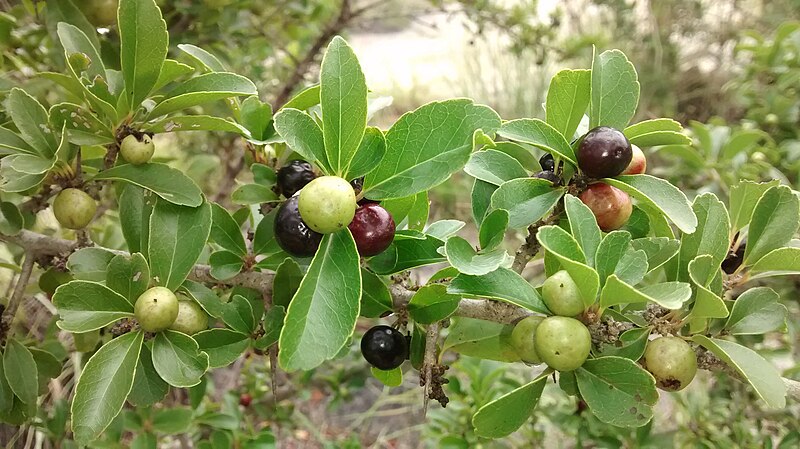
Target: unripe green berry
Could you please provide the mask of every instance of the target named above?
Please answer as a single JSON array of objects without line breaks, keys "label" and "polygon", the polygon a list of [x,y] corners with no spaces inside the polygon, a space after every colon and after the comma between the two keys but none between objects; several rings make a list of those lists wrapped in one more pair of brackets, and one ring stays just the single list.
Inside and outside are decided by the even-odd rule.
[{"label": "unripe green berry", "polygon": [[209,317],[199,304],[192,300],[188,299],[181,299],[178,303],[178,314],[175,320],[170,327],[170,329],[184,333],[188,335],[192,335],[208,328]]},{"label": "unripe green berry", "polygon": [[147,332],[157,332],[162,331],[170,327],[175,321],[178,315],[179,307],[178,300],[175,294],[171,290],[160,286],[151,288],[140,295],[137,300],[134,307],[134,314],[142,329]]},{"label": "unripe green berry", "polygon": [[132,135],[126,136],[121,143],[120,148],[120,154],[124,160],[134,165],[140,165],[148,162],[154,154],[155,146],[150,136],[143,134],[141,141]]},{"label": "unripe green berry", "polygon": [[300,191],[298,207],[302,220],[313,230],[322,234],[334,233],[348,226],[353,219],[357,205],[354,191],[350,183],[341,178],[333,176],[322,176],[311,181]]},{"label": "unripe green berry", "polygon": [[549,310],[556,315],[565,316],[574,316],[583,312],[585,307],[578,287],[566,270],[561,270],[549,277],[542,285],[542,298]]},{"label": "unripe green berry", "polygon": [[53,213],[60,224],[66,228],[78,230],[85,227],[90,223],[96,212],[96,203],[93,198],[83,191],[75,188],[68,188],[59,193],[56,197],[53,203]]},{"label": "unripe green berry", "polygon": [[656,379],[658,387],[667,391],[678,391],[686,387],[693,379],[697,371],[697,362],[695,353],[689,344],[681,338],[669,336],[670,337],[660,337],[648,342],[643,359],[644,366]]},{"label": "unripe green berry", "polygon": [[557,316],[545,318],[536,329],[535,338],[535,345],[536,351],[540,358],[551,368],[558,371],[572,371],[582,366],[590,353],[591,345],[591,335],[584,324],[573,318]]},{"label": "unripe green berry", "polygon": [[539,316],[530,316],[525,318],[516,324],[511,334],[511,344],[514,348],[522,361],[532,364],[538,364],[542,362],[535,348],[535,336],[536,330],[545,317]]}]

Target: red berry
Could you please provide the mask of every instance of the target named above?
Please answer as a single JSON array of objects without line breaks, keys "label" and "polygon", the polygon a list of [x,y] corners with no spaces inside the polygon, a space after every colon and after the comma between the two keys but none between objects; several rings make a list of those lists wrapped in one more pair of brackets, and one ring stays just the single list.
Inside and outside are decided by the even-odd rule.
[{"label": "red berry", "polygon": [[252,401],[252,397],[250,394],[244,393],[240,395],[240,397],[239,404],[244,407],[249,407]]},{"label": "red berry", "polygon": [[579,168],[589,177],[596,178],[614,177],[622,173],[632,160],[632,151],[631,144],[621,131],[608,127],[598,127],[589,131],[580,141],[577,156]]},{"label": "red berry", "polygon": [[632,205],[630,197],[623,191],[609,185],[602,183],[597,183],[589,186],[580,196],[581,201],[588,206],[593,213],[597,221],[598,225],[603,231],[607,232],[618,229],[626,224],[632,212]]},{"label": "red berry", "polygon": [[645,155],[641,149],[637,145],[632,145],[632,157],[631,161],[627,167],[622,173],[624,175],[630,175],[641,174],[645,173],[647,164]]},{"label": "red berry", "polygon": [[395,231],[395,223],[390,213],[378,204],[372,203],[368,203],[359,206],[356,211],[353,220],[348,226],[353,236],[360,254],[366,257],[377,255],[387,249],[394,239]]}]

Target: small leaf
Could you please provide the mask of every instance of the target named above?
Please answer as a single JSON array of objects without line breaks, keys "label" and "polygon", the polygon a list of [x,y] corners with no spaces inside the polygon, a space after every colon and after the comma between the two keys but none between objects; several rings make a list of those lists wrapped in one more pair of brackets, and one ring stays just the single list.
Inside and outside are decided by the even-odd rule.
[{"label": "small leaf", "polygon": [[165,200],[177,205],[193,207],[200,206],[203,202],[202,192],[192,180],[178,170],[163,164],[155,163],[150,163],[139,165],[123,164],[98,173],[93,180],[111,180],[127,182],[152,191]]},{"label": "small leaf", "polygon": [[734,335],[758,335],[777,330],[785,326],[788,312],[785,306],[779,302],[780,298],[775,291],[767,287],[756,287],[748,290],[739,296],[735,301],[729,317],[724,327],[730,333]]},{"label": "small leaf", "polygon": [[5,201],[0,202],[0,233],[9,236],[17,235],[24,225],[23,217],[18,207],[13,203]]},{"label": "small leaf", "polygon": [[476,179],[475,179],[471,193],[472,212],[472,216],[477,226],[480,226],[490,207],[492,195],[496,191],[498,187],[490,183]]},{"label": "small leaf", "polygon": [[362,280],[362,291],[360,315],[369,318],[377,318],[392,311],[394,307],[391,295],[385,283],[376,275],[370,271],[362,268],[361,272]]},{"label": "small leaf", "polygon": [[230,301],[226,305],[223,309],[222,319],[228,326],[237,331],[244,334],[250,334],[256,330],[257,324],[256,313],[251,302],[245,297],[241,295],[234,295]]},{"label": "small leaf", "polygon": [[301,91],[289,100],[286,104],[281,107],[281,109],[290,108],[301,110],[307,110],[319,104],[320,104],[320,84],[315,84]]},{"label": "small leaf", "polygon": [[461,297],[447,293],[447,286],[443,284],[431,284],[422,287],[414,294],[408,304],[408,308],[411,318],[416,322],[422,324],[431,324],[445,319],[454,313],[458,306]]},{"label": "small leaf", "polygon": [[638,361],[644,354],[651,330],[648,326],[644,328],[636,328],[630,329],[621,334],[616,346],[611,344],[603,344],[601,356],[611,356],[622,357],[634,361]]},{"label": "small leaf", "polygon": [[121,184],[122,191],[118,200],[120,225],[129,249],[132,252],[141,252],[146,255],[149,235],[149,222],[153,207],[156,201],[156,196],[150,192],[138,186],[130,184]]},{"label": "small leaf", "polygon": [[577,166],[577,160],[573,150],[566,137],[562,135],[559,131],[543,121],[536,119],[529,119],[525,118],[505,122],[497,133],[501,136],[511,140],[528,144],[536,147],[555,156],[565,160],[575,166]]},{"label": "small leaf", "polygon": [[279,341],[279,337],[282,329],[286,313],[286,309],[282,306],[273,306],[266,312],[263,324],[265,333],[254,342],[254,346],[262,350],[265,350]]},{"label": "small leaf", "polygon": [[587,360],[582,367],[575,371],[578,387],[582,397],[586,402],[593,414],[601,421],[608,424],[624,427],[641,427],[653,418],[653,407],[658,400],[658,393],[655,386],[655,378],[630,359],[618,357],[603,357]]},{"label": "small leaf", "polygon": [[270,134],[274,134],[272,127],[274,125],[272,108],[270,104],[261,102],[258,97],[255,95],[245,99],[241,104],[240,113],[240,123],[248,130],[253,139],[261,141],[267,138]]},{"label": "small leaf", "polygon": [[491,209],[503,209],[509,212],[509,227],[517,229],[526,227],[544,217],[547,212],[554,207],[565,191],[560,188],[553,188],[552,183],[544,179],[530,178],[520,178],[503,183],[491,196]]},{"label": "small leaf", "polygon": [[[579,199],[573,195],[567,194],[564,198],[564,204],[569,222],[571,232],[573,236],[578,243],[584,254],[588,265],[595,266],[595,256],[601,243],[602,236],[596,220],[591,210]],[[605,279],[602,275],[600,279]]]},{"label": "small leaf", "polygon": [[151,0],[131,0],[121,2],[118,12],[118,24],[120,40],[120,57],[126,92],[129,99],[129,104],[136,108],[148,96],[157,82],[167,54],[168,36],[166,23],[162,17],[160,8]]},{"label": "small leaf", "polygon": [[160,72],[159,77],[156,83],[153,87],[152,91],[157,91],[176,80],[192,73],[195,69],[191,66],[179,62],[172,59],[165,59]]},{"label": "small leaf", "polygon": [[726,256],[730,247],[729,236],[729,222],[727,210],[722,202],[718,200],[716,196],[711,193],[707,193],[694,198],[693,209],[699,221],[694,233],[681,235],[681,244],[679,256],[680,262],[678,280],[688,280],[688,264],[698,256],[705,255],[711,256],[711,265],[719,267]]},{"label": "small leaf", "polygon": [[189,408],[181,407],[156,410],[152,417],[152,425],[154,431],[167,434],[176,434],[185,433],[189,428],[192,423],[193,411]]},{"label": "small leaf", "polygon": [[754,210],[760,199],[768,189],[780,185],[780,180],[776,179],[771,181],[762,183],[758,183],[746,180],[741,180],[730,189],[730,209],[731,233],[737,232],[749,224]]},{"label": "small leaf", "polygon": [[354,156],[347,173],[344,179],[355,179],[364,176],[376,168],[385,154],[386,148],[385,136],[381,130],[375,127],[367,127],[362,141]]},{"label": "small leaf", "polygon": [[555,257],[563,268],[567,271],[578,286],[584,303],[587,307],[594,303],[600,287],[598,272],[585,264],[585,257],[574,238],[560,227],[554,226],[545,226],[538,230],[537,237],[540,243],[551,255]]},{"label": "small leaf", "polygon": [[289,108],[283,108],[275,115],[274,120],[276,130],[286,142],[289,147],[303,158],[318,166],[327,173],[333,173],[325,152],[325,144],[323,132],[311,116],[300,110]]},{"label": "small leaf", "polygon": [[131,332],[116,338],[101,347],[86,363],[75,388],[75,393],[71,408],[72,426],[75,440],[80,444],[85,444],[101,435],[121,410],[134,382],[134,378],[144,336],[143,332]]},{"label": "small leaf", "polygon": [[545,375],[535,380],[509,392],[481,407],[472,419],[472,424],[477,435],[484,438],[501,438],[509,435],[521,427],[531,416],[540,398],[547,380]]},{"label": "small leaf", "polygon": [[652,271],[660,267],[675,256],[678,252],[680,247],[680,242],[674,239],[663,237],[649,237],[645,238],[634,239],[631,243],[632,249],[644,251],[647,256],[648,271]]},{"label": "small leaf", "polygon": [[503,209],[496,209],[487,215],[480,225],[479,232],[479,239],[482,250],[491,250],[499,246],[503,241],[509,221],[509,215],[507,211]]},{"label": "small leaf", "polygon": [[597,260],[596,269],[602,284],[604,284],[606,278],[610,275],[614,273],[619,262],[626,253],[630,245],[631,237],[629,233],[625,231],[612,231],[605,236],[599,246],[597,253]]},{"label": "small leaf", "polygon": [[148,345],[142,345],[141,349],[141,353],[136,366],[136,370],[132,388],[127,400],[137,407],[146,407],[154,404],[164,399],[169,391],[169,386],[158,374],[153,365],[151,352]]},{"label": "small leaf", "polygon": [[470,275],[483,275],[495,270],[503,264],[507,257],[505,250],[501,248],[496,250],[484,253],[478,253],[469,242],[458,236],[452,236],[447,241],[445,245],[445,253],[450,264],[462,273]]},{"label": "small leaf", "polygon": [[511,156],[503,152],[490,149],[474,152],[464,168],[464,171],[475,178],[499,186],[505,182],[514,179],[527,177],[528,174],[519,162]]},{"label": "small leaf", "polygon": [[142,127],[142,131],[146,131],[158,134],[159,133],[198,131],[219,131],[237,134],[247,138],[251,137],[250,132],[241,126],[229,120],[222,118],[204,115],[181,115],[179,116],[169,116],[160,120],[148,122]]},{"label": "small leaf", "polygon": [[147,290],[150,282],[150,273],[149,268],[145,259],[140,253],[135,253],[130,256],[118,255],[113,258],[108,266],[106,281],[107,286],[128,300],[131,304],[135,304],[136,299]]},{"label": "small leaf", "polygon": [[456,233],[464,227],[465,223],[459,220],[439,220],[427,226],[424,231],[424,234],[429,235],[441,240],[445,240]]},{"label": "small leaf", "polygon": [[551,79],[546,101],[546,121],[563,136],[568,139],[572,138],[589,105],[591,97],[591,70],[562,70]]},{"label": "small leaf", "polygon": [[473,276],[461,274],[454,278],[448,288],[448,293],[476,298],[490,298],[510,303],[535,312],[549,314],[549,311],[542,301],[537,291],[527,281],[514,271],[503,268],[498,269],[483,276]]},{"label": "small leaf", "polygon": [[666,215],[684,233],[691,234],[697,226],[697,219],[685,194],[667,181],[648,175],[628,175],[615,178],[607,178],[602,181],[624,191],[640,201],[640,206],[653,213]]},{"label": "small leaf", "polygon": [[188,295],[193,299],[211,316],[215,318],[222,318],[227,303],[223,303],[214,291],[200,283],[188,280],[183,282],[183,287]]},{"label": "small leaf", "polygon": [[622,51],[616,49],[603,52],[595,57],[592,64],[591,89],[590,128],[601,126],[607,126],[621,130],[625,129],[635,113],[639,98],[640,88],[635,68]]},{"label": "small leaf", "polygon": [[150,218],[149,233],[148,257],[152,277],[155,283],[174,291],[181,285],[193,268],[202,252],[209,235],[211,226],[211,208],[207,203],[195,208],[181,206],[158,200]]},{"label": "small leaf", "polygon": [[44,107],[34,98],[21,89],[13,88],[9,95],[5,106],[8,113],[19,131],[22,138],[40,155],[44,157],[49,157],[53,155],[58,145],[55,135],[49,125],[48,114]]},{"label": "small leaf", "polygon": [[398,239],[398,234],[396,234],[394,242],[384,252],[373,257],[369,261],[369,266],[376,274],[383,275],[387,275],[417,267],[443,262],[447,259],[437,251],[444,245],[444,242],[432,236],[427,236],[423,239],[412,238],[406,239]]},{"label": "small leaf", "polygon": [[775,186],[765,192],[758,202],[753,212],[749,227],[747,244],[745,250],[744,265],[752,265],[772,250],[786,246],[797,230],[800,218],[800,200],[788,186]]},{"label": "small leaf", "polygon": [[226,67],[221,63],[217,57],[205,50],[196,46],[189,44],[179,44],[177,47],[201,65],[206,71],[217,72],[223,72],[227,71]]},{"label": "small leaf", "polygon": [[773,276],[779,276],[800,274],[800,248],[788,247],[773,250],[762,257],[749,269],[750,279],[758,279]]},{"label": "small leaf", "polygon": [[223,248],[239,256],[244,256],[248,253],[243,236],[239,226],[228,211],[218,204],[211,202],[212,224],[210,235],[211,240],[218,244]]},{"label": "small leaf", "polygon": [[601,293],[600,300],[600,308],[606,308],[615,305],[633,303],[644,303],[653,302],[665,308],[673,310],[679,309],[683,304],[690,299],[692,292],[689,284],[680,282],[667,282],[645,286],[638,290],[622,281],[616,275],[612,275],[607,278],[606,283]]},{"label": "small leaf", "polygon": [[691,312],[692,318],[724,318],[728,316],[728,310],[722,299],[708,288],[714,277],[719,271],[719,267],[712,259],[710,255],[697,256],[688,266],[689,278],[693,283],[695,291],[695,300]]},{"label": "small leaf", "polygon": [[222,281],[230,279],[234,277],[241,272],[244,266],[244,262],[241,256],[226,250],[213,252],[209,257],[210,272],[211,276],[218,280]]},{"label": "small leaf", "polygon": [[250,205],[264,203],[274,203],[278,201],[278,197],[271,187],[258,184],[242,184],[231,195],[231,201],[236,204],[245,205]]},{"label": "small leaf", "polygon": [[89,247],[79,249],[70,255],[67,264],[67,268],[76,279],[99,282],[104,282],[107,277],[107,268],[111,261],[116,255],[108,250],[97,248]]},{"label": "small leaf", "polygon": [[158,117],[172,112],[207,103],[231,97],[257,94],[257,90],[252,81],[238,74],[221,72],[212,72],[192,78],[177,86],[167,94],[165,98],[160,102],[148,113],[148,117]]},{"label": "small leaf", "polygon": [[53,302],[56,307],[61,318],[57,325],[62,329],[71,332],[87,332],[101,328],[120,319],[133,316],[133,305],[125,298],[104,285],[94,282],[75,280],[62,285],[57,288],[53,296]]},{"label": "small leaf", "polygon": [[286,258],[279,266],[276,271],[273,283],[273,294],[272,299],[274,305],[288,307],[289,303],[299,287],[304,275],[299,265],[292,258]]},{"label": "small leaf", "polygon": [[741,375],[755,390],[758,395],[771,409],[783,409],[786,404],[786,386],[775,367],[755,352],[748,348],[726,340],[708,338],[703,335],[693,335],[692,340],[713,353]]},{"label": "small leaf", "polygon": [[37,401],[38,393],[38,375],[37,366],[33,356],[29,350],[19,342],[13,338],[8,340],[3,356],[3,363],[6,380],[10,388],[19,400],[29,406],[35,406]]},{"label": "small leaf", "polygon": [[156,334],[153,344],[152,353],[154,367],[162,379],[172,386],[179,387],[190,387],[198,384],[209,367],[209,356],[205,352],[201,352],[196,341],[191,337],[176,331],[167,330]]},{"label": "small leaf", "polygon": [[69,134],[69,142],[80,145],[106,145],[115,142],[111,128],[106,124],[101,121],[92,113],[86,109],[78,105],[69,103],[59,103],[51,107],[49,112],[51,124],[57,129],[66,129]]},{"label": "small leaf", "polygon": [[448,328],[449,333],[442,347],[442,352],[449,350],[468,356],[504,362],[516,362],[520,360],[510,341],[510,336],[514,326],[487,321],[462,317],[452,319],[452,325]]},{"label": "small leaf", "polygon": [[381,370],[371,366],[371,372],[373,376],[386,386],[391,387],[399,387],[403,382],[403,375],[402,371],[399,367],[391,370]]},{"label": "small leaf", "polygon": [[218,328],[198,332],[191,337],[197,342],[199,349],[208,355],[209,369],[224,367],[229,365],[239,358],[249,345],[249,340],[247,335],[233,330]]}]

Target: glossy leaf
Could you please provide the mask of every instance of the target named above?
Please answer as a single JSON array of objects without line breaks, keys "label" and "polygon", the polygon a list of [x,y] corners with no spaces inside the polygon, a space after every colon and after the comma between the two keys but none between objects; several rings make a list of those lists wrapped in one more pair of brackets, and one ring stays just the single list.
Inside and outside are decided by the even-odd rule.
[{"label": "glossy leaf", "polygon": [[163,164],[155,163],[150,163],[136,166],[128,164],[116,166],[98,173],[93,180],[111,180],[127,182],[152,191],[160,197],[174,204],[192,207],[200,206],[203,201],[202,192],[192,180],[178,170]]},{"label": "glossy leaf", "polygon": [[447,318],[454,313],[458,306],[460,300],[459,296],[448,293],[447,286],[443,284],[429,284],[419,289],[412,297],[408,304],[408,310],[411,317],[415,322],[422,324],[431,324]]},{"label": "glossy leaf", "polygon": [[355,179],[364,176],[376,168],[385,154],[386,150],[386,142],[384,134],[379,128],[373,127],[367,127],[363,139],[356,152],[346,174],[345,179]]},{"label": "glossy leaf", "polygon": [[563,136],[568,139],[572,138],[589,105],[591,97],[591,70],[562,70],[551,79],[546,101],[546,121]]},{"label": "glossy leaf", "polygon": [[121,66],[125,84],[125,91],[129,99],[128,103],[134,107],[138,106],[150,93],[157,82],[166,56],[169,39],[166,24],[158,7],[153,0],[130,0],[121,2],[118,12],[118,24],[121,47],[120,52]]},{"label": "glossy leaf", "polygon": [[212,72],[192,78],[182,83],[167,93],[166,97],[149,112],[148,117],[158,117],[172,112],[207,103],[231,97],[257,94],[257,90],[252,81],[238,74],[221,72]]},{"label": "glossy leaf", "polygon": [[749,265],[756,262],[772,250],[786,246],[797,231],[800,219],[800,200],[788,186],[775,186],[766,191],[758,202],[753,212],[749,228],[747,245],[745,249],[744,264]]},{"label": "glossy leaf", "polygon": [[94,282],[79,280],[75,280],[62,285],[57,288],[53,296],[53,302],[56,307],[61,318],[57,325],[62,329],[71,332],[86,332],[101,328],[120,319],[133,316],[133,305],[125,298],[104,285]]},{"label": "glossy leaf", "polygon": [[139,253],[135,253],[129,256],[121,255],[115,256],[108,265],[106,280],[106,286],[118,293],[125,298],[132,304],[135,304],[136,299],[147,290],[150,282],[150,272],[146,261],[143,255]]},{"label": "glossy leaf", "polygon": [[199,346],[199,350],[208,354],[209,369],[218,368],[228,366],[241,356],[244,351],[249,347],[249,340],[247,335],[233,330],[220,328],[215,328],[202,331],[192,336]]},{"label": "glossy leaf", "polygon": [[403,384],[403,372],[399,367],[391,370],[381,370],[371,366],[371,371],[372,375],[384,385],[390,387],[397,387]]},{"label": "glossy leaf", "polygon": [[156,284],[175,290],[181,285],[193,268],[202,252],[209,235],[211,226],[211,208],[207,203],[195,208],[174,205],[165,201],[158,201],[150,217],[148,255],[152,278]]},{"label": "glossy leaf", "polygon": [[448,293],[475,298],[490,298],[510,303],[535,312],[549,314],[549,311],[542,301],[537,291],[527,281],[514,271],[504,268],[500,268],[483,276],[475,276],[460,274],[453,279],[448,289]]},{"label": "glossy leaf", "polygon": [[593,414],[602,422],[621,427],[641,427],[653,418],[653,407],[658,400],[658,395],[655,385],[655,378],[632,360],[620,357],[602,357],[588,360],[575,372],[578,386],[581,396],[586,402]]},{"label": "glossy leaf", "polygon": [[153,342],[152,352],[153,364],[160,377],[169,384],[176,387],[190,387],[198,384],[209,367],[209,356],[205,352],[201,352],[196,341],[191,337],[176,331],[167,330],[157,333]]},{"label": "glossy leaf", "polygon": [[507,257],[505,250],[501,248],[493,251],[478,253],[469,242],[458,236],[452,236],[447,241],[445,245],[445,253],[450,264],[462,273],[470,275],[483,275],[495,270],[499,267],[506,261]]},{"label": "glossy leaf", "polygon": [[526,227],[544,217],[547,212],[554,207],[565,191],[560,188],[554,189],[550,182],[542,179],[532,178],[520,178],[503,183],[491,196],[491,209],[503,209],[509,212],[509,227],[517,229]]},{"label": "glossy leaf", "polygon": [[361,272],[362,282],[362,291],[360,315],[369,318],[377,318],[391,312],[394,307],[392,298],[387,286],[377,275],[366,269],[362,268]]},{"label": "glossy leaf", "polygon": [[621,130],[625,129],[635,113],[639,98],[640,88],[636,71],[633,65],[621,51],[616,49],[607,51],[595,56],[592,66],[591,81],[590,129],[599,126],[607,126]]},{"label": "glossy leaf", "polygon": [[274,118],[276,131],[283,137],[290,148],[302,157],[316,165],[329,174],[333,173],[325,152],[325,143],[323,132],[311,116],[300,110],[290,108],[280,109]]},{"label": "glossy leaf", "polygon": [[683,232],[688,234],[693,233],[697,225],[697,219],[685,194],[667,181],[648,175],[628,175],[604,179],[603,181],[624,191],[639,201],[639,205],[651,212],[664,214]]},{"label": "glossy leaf", "polygon": [[473,153],[464,168],[464,171],[475,178],[499,186],[505,182],[514,179],[527,177],[529,175],[517,160],[505,153],[497,150],[488,149]]},{"label": "glossy leaf", "polygon": [[472,419],[472,424],[477,435],[486,438],[501,438],[511,434],[522,426],[531,416],[540,398],[547,380],[546,375],[511,391],[481,407]]},{"label": "glossy leaf", "polygon": [[447,259],[437,251],[445,243],[435,237],[427,236],[423,239],[409,238],[411,239],[398,239],[396,234],[395,241],[384,252],[371,258],[369,262],[369,266],[376,274],[383,275],[387,275],[413,268],[442,262]]},{"label": "glossy leaf", "polygon": [[557,157],[565,160],[575,166],[577,166],[577,160],[573,150],[565,136],[552,126],[538,119],[529,119],[525,118],[505,122],[497,133],[501,136],[513,141],[525,143],[536,147]]}]

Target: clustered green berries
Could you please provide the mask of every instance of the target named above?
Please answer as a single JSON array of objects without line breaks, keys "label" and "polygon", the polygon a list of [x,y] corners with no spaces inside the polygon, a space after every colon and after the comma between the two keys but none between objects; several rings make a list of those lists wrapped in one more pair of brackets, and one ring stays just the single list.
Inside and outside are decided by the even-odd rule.
[{"label": "clustered green berries", "polygon": [[60,192],[56,197],[53,203],[53,212],[57,220],[63,227],[76,230],[84,228],[90,223],[96,212],[96,203],[93,198],[83,191],[75,188],[69,188]]},{"label": "clustered green berries", "polygon": [[333,176],[322,176],[308,183],[300,192],[299,197],[298,208],[303,221],[313,230],[322,234],[328,234],[336,232],[348,226],[353,219],[356,208],[356,197],[352,186],[344,179]]},{"label": "clustered green berries", "polygon": [[542,286],[542,296],[543,300],[550,311],[557,315],[564,316],[574,316],[583,312],[585,307],[578,287],[567,271],[561,270],[549,277]]},{"label": "clustered green berries", "polygon": [[535,343],[535,338],[536,330],[545,317],[537,316],[530,316],[525,318],[516,324],[511,334],[510,341],[512,345],[522,361],[531,364],[538,364],[542,362],[536,350]]},{"label": "clustered green berries", "polygon": [[143,134],[140,141],[135,135],[129,135],[124,138],[120,145],[120,153],[123,159],[133,165],[140,165],[148,162],[154,154],[155,146],[150,136],[146,134]]},{"label": "clustered green berries", "polygon": [[581,322],[573,318],[557,316],[553,316],[544,319],[536,329],[534,340],[536,351],[543,362],[553,369],[559,371],[571,371],[581,367],[588,357],[591,347],[591,336],[586,326]]},{"label": "clustered green berries", "polygon": [[681,338],[672,336],[663,336],[648,342],[642,361],[643,365],[655,378],[658,387],[667,391],[679,391],[686,387],[693,379],[697,371],[697,363],[696,356],[690,345]]},{"label": "clustered green berries", "polygon": [[209,317],[199,304],[194,301],[187,298],[181,298],[178,302],[178,314],[174,322],[170,325],[169,329],[184,333],[188,335],[193,335],[208,328]]},{"label": "clustered green berries", "polygon": [[179,309],[179,304],[176,295],[168,288],[157,286],[149,289],[140,295],[137,300],[134,307],[134,314],[142,329],[147,332],[158,332],[168,329],[175,321],[178,315]]}]

